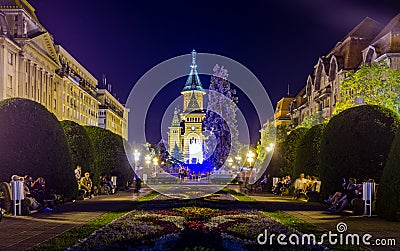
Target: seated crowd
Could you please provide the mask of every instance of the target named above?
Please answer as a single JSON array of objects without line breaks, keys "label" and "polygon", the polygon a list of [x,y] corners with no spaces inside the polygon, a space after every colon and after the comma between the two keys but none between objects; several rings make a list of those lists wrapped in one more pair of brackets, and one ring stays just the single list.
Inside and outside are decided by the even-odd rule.
[{"label": "seated crowd", "polygon": [[272,190],[271,190],[273,194],[278,195],[279,195],[285,190],[283,189],[288,189],[290,186],[292,181],[290,176],[284,176],[286,177],[279,178],[277,182],[274,184],[273,185]]},{"label": "seated crowd", "polygon": [[316,190],[317,182],[317,178],[313,176],[310,177],[308,174],[305,178],[304,172],[303,174],[302,172],[299,177],[299,178],[296,179],[294,185],[294,194],[293,199],[298,200],[301,194],[307,194],[315,191]]},{"label": "seated crowd", "polygon": [[[347,207],[351,205],[353,199],[358,198],[362,198],[363,192],[363,184],[358,184],[356,183],[356,179],[350,177],[347,181],[344,177],[343,179],[342,187],[341,191],[336,192],[327,199],[323,201],[330,206],[328,210],[332,212],[340,212],[346,208]],[[371,182],[375,182],[373,180],[369,179],[367,179],[367,181]]]},{"label": "seated crowd", "polygon": [[45,181],[43,177],[38,177],[35,181],[30,175],[26,175],[23,177],[18,175],[14,175],[11,177],[11,181],[23,181],[24,198],[29,201],[29,210],[36,210],[51,211],[54,206],[54,202],[56,198],[56,195],[48,193],[47,189],[46,191]]},{"label": "seated crowd", "polygon": [[[78,164],[74,172],[78,187],[79,194],[83,199],[88,198],[90,199],[94,197],[94,195],[98,192],[96,187],[94,186],[92,181],[90,177],[90,173],[86,171],[84,175],[83,178],[81,174],[82,170],[81,168]],[[104,175],[104,174],[100,176],[100,184],[101,188],[99,189],[103,189],[106,194],[114,193],[115,192],[115,188],[111,180],[111,176],[109,175]]]}]

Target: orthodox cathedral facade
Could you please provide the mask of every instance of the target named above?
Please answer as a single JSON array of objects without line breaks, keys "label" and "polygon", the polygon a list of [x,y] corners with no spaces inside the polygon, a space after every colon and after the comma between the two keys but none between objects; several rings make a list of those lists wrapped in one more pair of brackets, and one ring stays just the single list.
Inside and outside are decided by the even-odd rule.
[{"label": "orthodox cathedral facade", "polygon": [[202,163],[204,159],[203,152],[203,143],[205,139],[203,132],[203,125],[202,125],[205,115],[203,97],[206,93],[202,86],[197,70],[196,59],[196,51],[192,50],[192,62],[190,72],[185,85],[181,92],[183,96],[183,109],[181,113],[178,109],[175,109],[171,125],[169,128],[168,137],[169,152],[174,157],[188,164],[193,164]]}]

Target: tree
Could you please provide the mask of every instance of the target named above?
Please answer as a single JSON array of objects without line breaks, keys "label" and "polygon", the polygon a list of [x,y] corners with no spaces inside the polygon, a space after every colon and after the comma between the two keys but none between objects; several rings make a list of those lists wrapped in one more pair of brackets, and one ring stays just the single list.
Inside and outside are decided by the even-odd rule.
[{"label": "tree", "polygon": [[121,136],[114,133],[108,130],[101,128],[93,126],[84,126],[84,130],[85,129],[94,147],[94,151],[95,163],[100,174],[110,174],[118,177],[117,181],[119,187],[124,187],[129,180],[133,178],[133,171],[130,165],[124,149],[123,140]]},{"label": "tree", "polygon": [[281,146],[284,158],[286,161],[286,165],[283,167],[282,172],[285,175],[289,175],[293,177],[294,175],[294,169],[296,158],[297,151],[299,147],[301,141],[305,135],[308,130],[307,128],[303,127],[299,127],[294,130],[290,132],[290,133],[285,140],[282,146]]},{"label": "tree", "polygon": [[261,135],[260,139],[257,144],[256,152],[257,156],[257,160],[259,163],[263,163],[266,158],[269,152],[265,149],[271,144],[275,145],[276,137],[276,128],[274,123],[269,121],[267,121],[263,126],[263,127],[260,131]]},{"label": "tree", "polygon": [[64,130],[65,135],[69,146],[72,162],[73,168],[79,165],[82,169],[82,173],[89,172],[93,175],[93,181],[96,185],[99,180],[99,173],[95,166],[94,161],[94,149],[91,141],[87,133],[84,128],[80,125],[72,121],[66,120],[60,122]]},{"label": "tree", "polygon": [[30,100],[17,98],[0,101],[0,147],[1,151],[0,158],[1,167],[0,176],[0,181],[9,181],[11,176],[15,174],[20,175],[28,174],[35,178],[40,177],[44,177],[46,184],[46,189],[52,193],[61,194],[69,198],[75,197],[77,192],[77,187],[69,149],[63,129],[54,114],[50,113],[45,107],[40,104]]},{"label": "tree", "polygon": [[390,69],[387,64],[383,62],[384,63],[374,63],[366,65],[362,65],[359,70],[356,71],[348,72],[346,77],[340,87],[340,101],[336,103],[336,105],[334,113],[337,114],[346,109],[363,104],[378,105],[388,108],[399,114],[400,102],[399,96],[400,86],[400,70]]},{"label": "tree", "polygon": [[324,132],[321,144],[320,161],[322,188],[322,193],[326,196],[340,189],[342,178],[353,178],[362,179],[371,178],[379,182],[382,175],[383,169],[396,131],[400,123],[398,115],[391,110],[380,106],[372,105],[364,105],[348,109],[333,117],[327,125]]},{"label": "tree", "polygon": [[214,73],[211,80],[209,91],[209,100],[205,118],[203,121],[203,128],[213,134],[208,137],[215,138],[215,146],[213,154],[206,153],[207,156],[210,156],[208,160],[212,165],[218,168],[222,166],[230,153],[236,153],[238,142],[238,133],[236,117],[237,105],[236,107],[237,97],[235,97],[235,90],[231,89],[230,84],[227,80],[228,72],[223,66],[216,65],[213,69]]},{"label": "tree", "polygon": [[177,160],[182,161],[183,159],[182,153],[181,153],[179,148],[175,142],[175,145],[171,154],[173,158],[175,158]]},{"label": "tree", "polygon": [[297,149],[296,157],[295,161],[294,170],[294,177],[298,177],[302,173],[312,176],[320,177],[320,168],[319,157],[322,137],[326,124],[319,124],[314,126],[309,129],[301,140]]},{"label": "tree", "polygon": [[376,205],[377,211],[380,216],[387,219],[392,220],[400,221],[400,159],[400,130],[398,129],[396,136],[391,147],[391,150],[383,172],[382,178],[381,178],[378,191]]}]

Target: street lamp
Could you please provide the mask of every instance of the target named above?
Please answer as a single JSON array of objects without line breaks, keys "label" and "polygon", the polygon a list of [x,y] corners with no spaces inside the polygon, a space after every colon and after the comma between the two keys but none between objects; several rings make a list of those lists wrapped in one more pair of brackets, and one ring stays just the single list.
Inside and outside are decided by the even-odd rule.
[{"label": "street lamp", "polygon": [[137,164],[139,160],[140,156],[140,152],[137,152],[139,151],[135,149],[133,154],[134,156],[134,161],[135,159],[134,165],[135,163],[135,169],[137,166]]},{"label": "street lamp", "polygon": [[153,159],[154,170],[155,174],[157,173],[156,168],[158,164],[158,159],[159,158],[155,157]]},{"label": "street lamp", "polygon": [[251,164],[254,160],[255,155],[252,151],[251,149],[247,154],[247,161],[249,164],[251,168]]},{"label": "street lamp", "polygon": [[268,153],[272,151],[273,151],[274,147],[274,144],[272,143],[270,143],[269,146],[266,147],[266,149]]},{"label": "street lamp", "polygon": [[149,165],[151,162],[151,156],[150,155],[146,155],[145,159],[146,163],[148,166],[149,169]]}]

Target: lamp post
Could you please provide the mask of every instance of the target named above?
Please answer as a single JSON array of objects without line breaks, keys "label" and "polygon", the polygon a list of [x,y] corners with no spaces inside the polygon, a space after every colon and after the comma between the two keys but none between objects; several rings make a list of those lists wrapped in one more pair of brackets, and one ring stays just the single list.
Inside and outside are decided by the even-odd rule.
[{"label": "lamp post", "polygon": [[156,157],[154,157],[153,160],[154,170],[156,176],[157,173],[156,168],[158,164],[158,158]]},{"label": "lamp post", "polygon": [[135,168],[135,170],[138,165],[137,164],[139,160],[140,156],[140,152],[137,152],[139,151],[135,149],[133,155],[134,155],[134,159],[135,163],[134,161]]},{"label": "lamp post", "polygon": [[274,144],[272,143],[270,143],[269,146],[266,147],[267,152],[270,153],[272,150],[273,152],[274,146]]},{"label": "lamp post", "polygon": [[150,155],[146,155],[145,159],[146,163],[148,166],[149,169],[149,165],[151,162],[151,156]]},{"label": "lamp post", "polygon": [[251,164],[254,160],[255,155],[252,151],[251,149],[247,154],[247,161],[249,164],[249,165],[251,169]]}]

